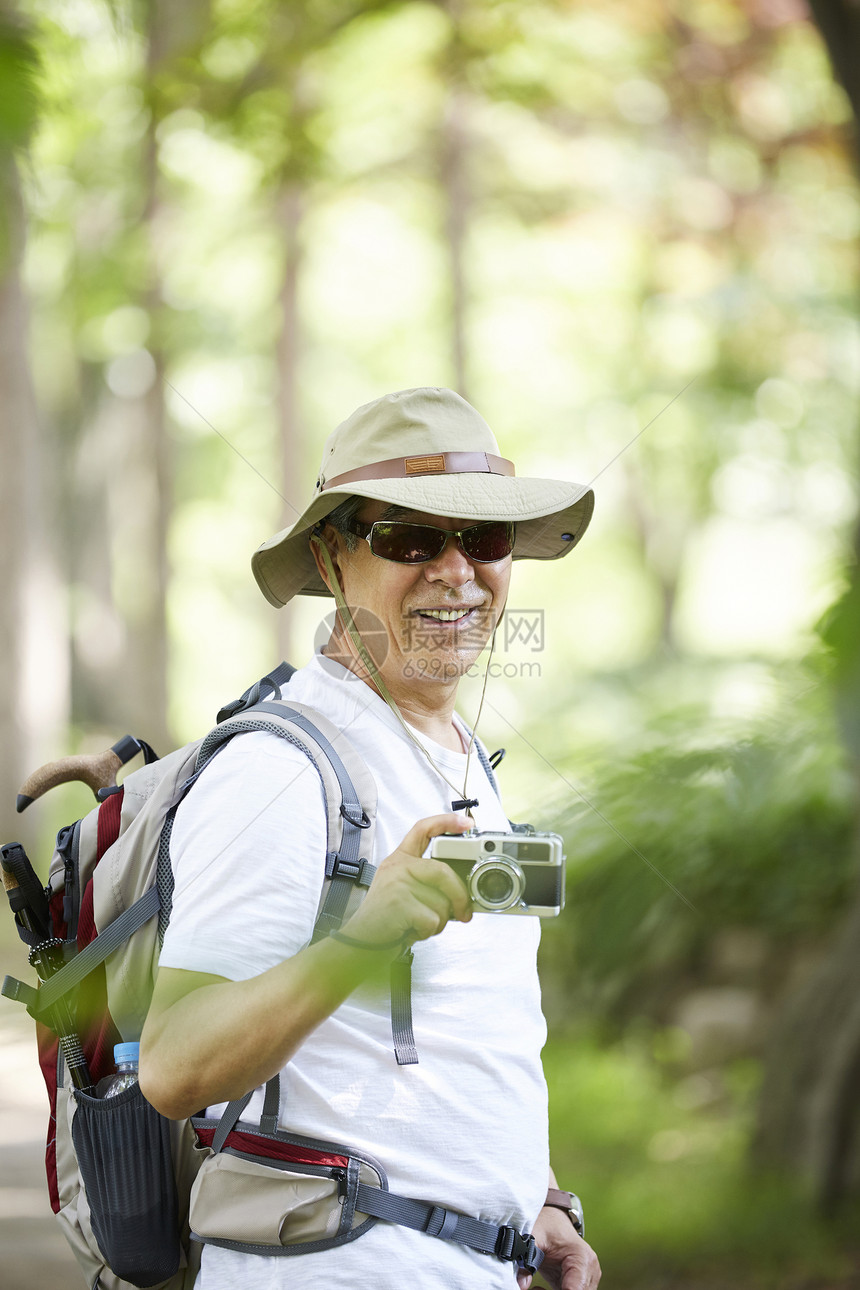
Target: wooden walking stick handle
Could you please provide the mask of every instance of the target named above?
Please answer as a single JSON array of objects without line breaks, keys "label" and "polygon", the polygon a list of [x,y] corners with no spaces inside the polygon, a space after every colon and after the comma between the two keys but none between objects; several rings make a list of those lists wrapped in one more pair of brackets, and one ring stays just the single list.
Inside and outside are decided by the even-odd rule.
[{"label": "wooden walking stick handle", "polygon": [[100,789],[116,787],[116,775],[122,765],[133,757],[141,748],[139,741],[127,736],[100,754],[80,754],[68,756],[46,764],[31,774],[22,786],[17,798],[16,808],[19,813],[50,789],[64,782],[80,781],[89,786],[97,796]]}]

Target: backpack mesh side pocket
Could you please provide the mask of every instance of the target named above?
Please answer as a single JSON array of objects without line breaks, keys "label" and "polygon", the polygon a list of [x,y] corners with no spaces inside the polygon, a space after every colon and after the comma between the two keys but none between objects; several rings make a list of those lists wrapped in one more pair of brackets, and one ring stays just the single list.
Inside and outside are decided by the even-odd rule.
[{"label": "backpack mesh side pocket", "polygon": [[106,1263],[120,1278],[138,1287],[149,1287],[168,1280],[180,1267],[178,1205],[171,1153],[169,1123],[144,1098],[137,1083],[113,1098],[99,1099],[74,1091],[77,1107],[71,1126],[80,1172],[90,1209],[92,1229]]}]

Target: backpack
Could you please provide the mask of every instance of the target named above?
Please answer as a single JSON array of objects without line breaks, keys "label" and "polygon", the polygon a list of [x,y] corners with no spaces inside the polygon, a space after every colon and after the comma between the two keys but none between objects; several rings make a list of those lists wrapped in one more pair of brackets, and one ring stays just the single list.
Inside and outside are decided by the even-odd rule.
[{"label": "backpack", "polygon": [[[139,1038],[154,988],[160,945],[170,917],[173,882],[169,842],[177,809],[212,759],[238,734],[261,729],[287,739],[307,755],[322,781],[327,823],[325,875],[312,940],[334,931],[353,913],[371,882],[377,788],[370,771],[342,733],[320,712],[276,697],[295,669],[285,662],[220,711],[210,734],[159,759],[143,741],[126,736],[105,757],[111,772],[142,751],[146,763],[121,783],[98,788],[99,807],[60,831],[44,891],[18,843],[2,847],[3,877],[19,929],[41,978],[38,990],[7,976],[0,993],[24,1004],[37,1022],[40,1063],[51,1103],[45,1162],[51,1205],[92,1290],[128,1290],[129,1286],[192,1290],[203,1242],[266,1255],[296,1255],[354,1241],[380,1219],[416,1228],[534,1271],[543,1257],[531,1235],[390,1192],[382,1163],[348,1145],[298,1137],[278,1128],[279,1076],[267,1082],[259,1125],[241,1119],[254,1090],[228,1105],[219,1121],[201,1115],[170,1122],[146,1102],[137,1084],[109,1100],[98,1096],[113,1071],[113,1044]],[[411,1016],[411,948],[391,965],[391,1025],[397,1063],[417,1063]],[[32,793],[19,795],[19,811],[45,789],[37,775]],[[490,760],[477,742],[478,754],[497,793]]]},{"label": "backpack", "polygon": [[[159,950],[170,915],[173,880],[168,846],[177,808],[207,765],[232,738],[251,730],[270,730],[305,751],[321,778],[327,810],[327,861],[314,939],[341,925],[369,884],[376,803],[376,786],[362,760],[328,719],[304,706],[260,699],[267,691],[276,695],[294,669],[284,664],[218,713],[219,724],[206,736],[159,760],[145,742],[127,737],[114,746],[117,765],[143,750],[146,765],[125,777],[122,786],[99,789],[100,806],[59,832],[45,892],[33,892],[32,871],[17,843],[4,847],[4,881],[11,869],[17,890],[37,909],[47,910],[48,927],[27,928],[25,910],[12,901],[19,933],[37,955],[49,936],[55,942],[48,950],[65,965],[36,990],[7,976],[1,993],[24,1003],[36,1018],[40,1063],[51,1104],[45,1157],[50,1203],[91,1287],[118,1290],[127,1284],[161,1285],[176,1290],[192,1285],[201,1247],[188,1239],[188,1197],[201,1160],[190,1121],[170,1122],[152,1112],[160,1152],[154,1162],[156,1175],[140,1188],[162,1197],[162,1206],[180,1238],[169,1251],[152,1249],[148,1231],[134,1247],[118,1254],[109,1216],[120,1206],[116,1195],[104,1194],[97,1205],[95,1193],[115,1191],[118,1179],[98,1176],[111,1163],[99,1157],[125,1150],[141,1161],[142,1142],[118,1140],[131,1124],[103,1143],[100,1106],[120,1117],[127,1095],[104,1102],[73,1091],[70,1067],[84,1060],[94,1086],[113,1074],[113,1044],[139,1038],[154,986]],[[45,1020],[59,1006],[76,1020],[81,1052],[60,1040]]]}]

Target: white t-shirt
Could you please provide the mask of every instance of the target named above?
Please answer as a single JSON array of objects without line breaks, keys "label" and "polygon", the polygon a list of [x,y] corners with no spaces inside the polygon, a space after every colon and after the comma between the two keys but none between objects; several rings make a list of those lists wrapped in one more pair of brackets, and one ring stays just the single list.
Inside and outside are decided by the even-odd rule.
[{"label": "white t-shirt", "polygon": [[[398,1067],[393,1054],[388,996],[361,987],[311,1034],[281,1074],[281,1126],[297,1134],[354,1145],[383,1163],[391,1191],[440,1204],[492,1222],[530,1229],[545,1198],[549,1167],[546,1087],[539,1056],[546,1037],[536,970],[539,919],[482,914],[415,945],[412,984],[413,1023],[420,1064]],[[171,847],[176,880],[172,913],[160,959],[162,966],[214,973],[232,980],[249,979],[295,953],[310,942],[323,880],[326,833],[322,792],[316,770],[302,751],[269,732],[255,732],[238,737],[214,759],[177,812]],[[438,1290],[439,1286],[507,1290],[516,1282],[512,1264],[381,1221],[357,1241],[335,1249],[288,1257],[264,1257],[205,1246],[198,1290],[279,1290],[296,1285],[305,1290],[403,1290]],[[418,819],[449,810],[454,792],[411,741],[383,700],[343,667],[318,655],[285,684],[283,698],[314,706],[340,728],[373,772],[379,793],[374,863],[391,853]],[[479,799],[473,815],[479,829],[508,829],[505,813],[473,749],[465,788],[466,756],[422,738],[431,756],[463,795]],[[263,1108],[259,1089],[241,1118],[254,1122]]]}]

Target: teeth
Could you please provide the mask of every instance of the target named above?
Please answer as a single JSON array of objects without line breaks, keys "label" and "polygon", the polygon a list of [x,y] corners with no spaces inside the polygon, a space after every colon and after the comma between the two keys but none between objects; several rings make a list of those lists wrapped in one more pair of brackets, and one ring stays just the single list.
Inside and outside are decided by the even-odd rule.
[{"label": "teeth", "polygon": [[467,615],[470,611],[469,609],[453,610],[439,610],[427,609],[429,610],[420,611],[422,615],[432,617],[444,622],[455,621]]}]

